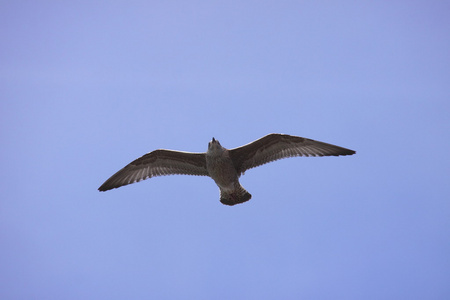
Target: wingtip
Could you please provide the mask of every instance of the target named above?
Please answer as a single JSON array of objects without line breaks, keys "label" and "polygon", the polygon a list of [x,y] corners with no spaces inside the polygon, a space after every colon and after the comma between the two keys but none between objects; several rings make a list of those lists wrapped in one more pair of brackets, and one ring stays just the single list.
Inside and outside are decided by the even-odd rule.
[{"label": "wingtip", "polygon": [[353,155],[356,154],[356,151],[348,149],[346,151],[340,154],[340,155],[345,156]]},{"label": "wingtip", "polygon": [[102,185],[98,188],[99,193],[100,192],[104,192],[109,190],[113,188],[105,186],[105,184],[104,184]]}]

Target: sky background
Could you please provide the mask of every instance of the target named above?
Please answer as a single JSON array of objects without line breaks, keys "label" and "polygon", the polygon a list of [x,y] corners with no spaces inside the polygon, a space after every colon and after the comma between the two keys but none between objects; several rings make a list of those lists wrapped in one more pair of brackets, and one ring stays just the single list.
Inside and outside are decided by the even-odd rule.
[{"label": "sky background", "polygon": [[[450,3],[444,1],[0,1],[0,166],[0,299],[450,299],[450,158]],[[278,161],[246,172],[240,182],[254,196],[249,202],[231,207],[220,204],[218,187],[209,177],[179,176],[159,177],[103,193],[96,189],[117,170],[146,153],[159,148],[204,152],[213,136],[229,149],[240,146],[270,133],[284,133],[302,136],[356,150],[357,154],[349,157],[295,158]]]}]

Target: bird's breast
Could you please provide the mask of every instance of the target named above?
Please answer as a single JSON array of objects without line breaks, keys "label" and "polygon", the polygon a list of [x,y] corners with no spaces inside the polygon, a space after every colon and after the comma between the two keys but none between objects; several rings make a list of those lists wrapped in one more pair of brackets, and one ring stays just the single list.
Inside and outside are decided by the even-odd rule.
[{"label": "bird's breast", "polygon": [[224,188],[228,187],[233,184],[237,181],[239,177],[231,159],[227,156],[221,157],[207,156],[206,161],[207,169],[211,178],[215,181],[218,186]]}]

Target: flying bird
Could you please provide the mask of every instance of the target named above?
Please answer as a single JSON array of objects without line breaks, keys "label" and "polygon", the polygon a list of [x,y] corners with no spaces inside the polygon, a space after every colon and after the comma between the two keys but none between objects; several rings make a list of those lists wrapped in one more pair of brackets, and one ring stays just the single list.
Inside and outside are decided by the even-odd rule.
[{"label": "flying bird", "polygon": [[226,149],[214,138],[208,143],[208,150],[204,153],[197,153],[160,149],[148,153],[133,161],[113,175],[99,187],[98,191],[106,191],[153,177],[175,174],[179,174],[203,176],[208,176],[212,178],[220,189],[220,202],[230,206],[248,201],[253,196],[240,185],[239,178],[246,170],[283,158],[299,156],[337,156],[354,155],[355,151],[330,144],[301,137],[282,134],[269,134],[255,141],[240,147],[232,149]]}]

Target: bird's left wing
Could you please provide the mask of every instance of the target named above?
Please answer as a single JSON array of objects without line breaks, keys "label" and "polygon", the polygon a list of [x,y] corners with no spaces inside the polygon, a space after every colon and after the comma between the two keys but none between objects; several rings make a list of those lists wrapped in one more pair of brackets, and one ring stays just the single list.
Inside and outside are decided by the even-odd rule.
[{"label": "bird's left wing", "polygon": [[351,155],[356,153],[355,151],[334,145],[301,137],[282,134],[269,134],[255,141],[243,146],[236,148],[230,150],[230,156],[239,175],[249,169],[283,158],[298,156],[330,156]]},{"label": "bird's left wing", "polygon": [[179,174],[205,176],[209,176],[206,166],[205,153],[194,153],[160,149],[151,152],[133,161],[113,175],[100,186],[98,190],[101,191],[105,191],[157,176],[161,176],[175,174]]}]

